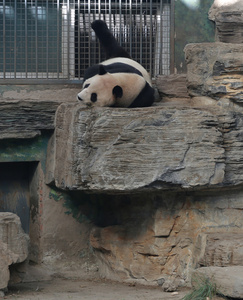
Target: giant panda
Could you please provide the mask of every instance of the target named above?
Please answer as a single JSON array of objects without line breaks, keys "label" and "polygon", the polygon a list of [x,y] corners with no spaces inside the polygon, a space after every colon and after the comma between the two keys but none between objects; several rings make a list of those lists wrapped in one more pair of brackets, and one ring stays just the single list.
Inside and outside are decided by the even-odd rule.
[{"label": "giant panda", "polygon": [[108,28],[105,22],[96,19],[91,25],[94,31],[105,51],[108,59],[97,65],[92,66],[85,71],[84,76],[83,87],[81,91],[77,96],[77,99],[84,104],[88,106],[111,107],[122,107],[126,108],[143,107],[151,106],[154,101],[154,91],[150,77],[147,71],[138,63],[130,58],[130,56],[118,43]]}]

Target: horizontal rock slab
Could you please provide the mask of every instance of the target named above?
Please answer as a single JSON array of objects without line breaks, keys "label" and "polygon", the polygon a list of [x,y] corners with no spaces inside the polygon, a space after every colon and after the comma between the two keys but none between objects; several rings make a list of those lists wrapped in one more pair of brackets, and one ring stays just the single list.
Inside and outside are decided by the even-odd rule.
[{"label": "horizontal rock slab", "polygon": [[22,228],[20,220],[18,216],[12,213],[6,212],[1,212],[0,215],[0,258],[1,256],[0,263],[0,289],[3,289],[7,287],[10,276],[9,269],[9,265],[22,262],[27,258],[28,254],[28,250],[29,238],[27,234],[25,234]]},{"label": "horizontal rock slab", "polygon": [[197,283],[197,278],[203,277],[208,278],[211,282],[215,283],[219,292],[225,296],[234,298],[241,299],[243,298],[243,266],[235,266],[233,267],[206,267],[200,268],[195,270],[192,275],[192,279],[194,279]]},{"label": "horizontal rock slab", "polygon": [[41,130],[47,130],[54,129],[54,123],[55,113],[57,108],[61,103],[57,101],[43,101],[5,100],[0,102],[0,139],[17,139],[32,138],[41,134]]},{"label": "horizontal rock slab", "polygon": [[226,98],[237,103],[242,103],[243,99],[243,44],[210,43],[201,43],[197,44],[188,44],[185,48],[185,55],[187,66],[188,93],[192,96],[208,96],[217,100],[221,98]]},{"label": "horizontal rock slab", "polygon": [[53,145],[49,149],[49,162],[47,168],[47,183],[55,182],[56,186],[62,189],[79,190],[98,192],[126,192],[156,189],[191,188],[198,188],[229,185],[237,185],[243,183],[243,162],[241,158],[242,148],[241,133],[242,115],[238,113],[202,108],[182,108],[178,109],[160,106],[140,109],[85,108],[77,104],[63,104],[57,109],[56,120],[56,129],[53,138]]}]

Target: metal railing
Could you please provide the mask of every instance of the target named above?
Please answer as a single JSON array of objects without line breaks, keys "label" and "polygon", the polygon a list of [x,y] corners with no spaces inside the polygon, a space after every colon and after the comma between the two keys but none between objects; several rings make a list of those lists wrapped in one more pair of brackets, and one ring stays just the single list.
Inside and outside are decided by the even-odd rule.
[{"label": "metal railing", "polygon": [[87,0],[0,0],[0,83],[15,82],[37,83],[46,82],[73,82],[81,80],[85,69],[91,65],[102,61],[105,57],[95,36],[90,26],[91,22],[96,19],[102,19],[106,21],[108,26],[123,47],[131,54],[132,58],[139,62],[150,72],[153,77],[159,74],[168,75],[173,68],[173,60],[171,60],[173,49],[173,8],[174,2],[170,0],[97,0],[93,1]]}]

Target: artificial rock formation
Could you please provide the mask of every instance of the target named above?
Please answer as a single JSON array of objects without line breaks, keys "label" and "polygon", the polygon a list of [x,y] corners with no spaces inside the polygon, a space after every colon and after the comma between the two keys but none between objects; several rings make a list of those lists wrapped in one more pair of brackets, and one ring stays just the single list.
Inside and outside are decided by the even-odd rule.
[{"label": "artificial rock formation", "polygon": [[[160,285],[164,290],[171,291],[181,286],[190,285],[193,269],[203,270],[210,267],[217,268],[217,278],[221,278],[225,273],[220,273],[221,268],[239,268],[237,283],[242,282],[242,245],[243,223],[242,214],[243,154],[243,113],[242,109],[243,81],[243,45],[232,42],[231,44],[222,43],[190,44],[185,47],[186,62],[188,66],[187,83],[188,94],[185,87],[185,76],[157,77],[156,82],[159,93],[165,97],[164,101],[147,108],[126,109],[118,108],[87,108],[75,103],[64,103],[57,108],[55,123],[55,132],[49,145],[46,182],[80,197],[80,207],[82,207],[82,197],[86,199],[85,210],[94,225],[90,233],[90,243],[98,260],[100,274],[108,278],[120,280]],[[235,293],[225,294],[243,298],[241,285]],[[89,208],[85,192],[89,194]]]},{"label": "artificial rock formation", "polygon": [[62,104],[58,109],[56,118],[55,143],[52,164],[49,164],[48,178],[49,182],[55,181],[56,186],[63,189],[92,191],[93,192],[131,192],[155,189],[209,187],[228,185],[237,185],[243,182],[241,155],[241,137],[243,117],[241,113],[206,107],[184,107],[176,109],[161,105],[144,109],[123,109],[103,108],[87,109],[77,104]]},{"label": "artificial rock formation", "polygon": [[41,134],[41,130],[47,130],[54,129],[54,122],[55,112],[60,102],[56,101],[49,101],[11,100],[5,100],[0,102],[0,140],[9,138],[14,139],[27,139],[32,138]]},{"label": "artificial rock formation", "polygon": [[[90,242],[100,262],[100,273],[109,278],[134,281],[150,284],[158,284],[168,291],[174,290],[179,286],[189,284],[192,269],[210,260],[208,236],[220,231],[222,238],[227,230],[241,235],[243,226],[241,214],[243,205],[240,190],[234,193],[227,189],[236,188],[243,184],[242,159],[242,126],[243,118],[242,113],[216,106],[216,101],[212,99],[212,106],[205,105],[201,102],[174,107],[173,98],[171,102],[144,109],[85,108],[77,104],[63,104],[58,108],[56,116],[56,127],[49,153],[50,160],[47,171],[47,182],[54,184],[60,189],[85,191],[90,193],[105,194],[104,213],[99,219],[111,220],[92,228]],[[99,195],[93,196],[100,208]],[[206,194],[202,191],[212,189]]]},{"label": "artificial rock formation", "polygon": [[243,274],[243,267],[241,266],[235,266],[231,267],[227,267],[223,268],[217,267],[205,267],[197,269],[193,274],[193,276],[196,280],[200,280],[200,278],[207,278],[215,283],[220,293],[227,297],[230,297],[236,299],[242,299],[243,291],[243,280],[242,282]]},{"label": "artificial rock formation", "polygon": [[4,289],[8,286],[8,282],[10,278],[9,267],[12,264],[23,262],[27,258],[28,254],[28,247],[29,239],[27,234],[25,234],[22,228],[20,220],[18,216],[12,213],[5,212],[1,212],[0,215],[0,258],[1,256],[0,263],[0,289]]},{"label": "artificial rock formation", "polygon": [[[213,191],[199,191],[187,193],[180,191],[170,192],[144,193],[135,195],[104,196],[104,214],[100,216],[111,221],[111,214],[113,219],[112,223],[94,227],[90,236],[90,242],[99,260],[99,270],[101,275],[112,279],[132,281],[148,284],[161,285],[164,290],[170,291],[175,290],[180,286],[189,285],[193,269],[203,266],[238,266],[242,264],[242,244],[241,240],[243,227],[242,210],[242,190],[233,190],[217,189]],[[213,249],[212,242],[217,236],[218,240]]]},{"label": "artificial rock formation", "polygon": [[241,0],[229,1],[215,0],[209,12],[209,19],[215,22],[216,28],[216,40],[221,42],[228,43],[232,43],[239,44],[243,43],[243,38],[242,34],[243,30],[243,4]]},{"label": "artificial rock formation", "polygon": [[211,43],[202,43],[200,44],[188,44],[185,48],[185,56],[187,64],[187,69],[188,91],[191,96],[208,96],[217,100],[222,99],[234,102],[240,104],[242,103],[243,87],[243,44]]}]

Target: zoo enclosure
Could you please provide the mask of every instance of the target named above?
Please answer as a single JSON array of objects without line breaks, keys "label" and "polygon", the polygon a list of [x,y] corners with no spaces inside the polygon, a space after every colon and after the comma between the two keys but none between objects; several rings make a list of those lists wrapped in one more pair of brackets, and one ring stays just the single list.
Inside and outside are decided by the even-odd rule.
[{"label": "zoo enclosure", "polygon": [[80,81],[86,68],[105,59],[94,33],[89,24],[96,19],[105,20],[108,26],[121,45],[131,54],[132,58],[139,62],[150,72],[153,77],[159,74],[169,75],[173,69],[173,64],[174,0],[106,0],[102,1],[80,0],[0,0],[0,83],[16,83],[24,81],[25,83],[66,82]]}]

